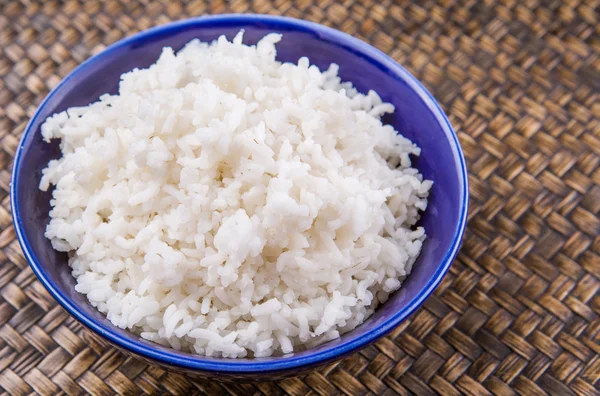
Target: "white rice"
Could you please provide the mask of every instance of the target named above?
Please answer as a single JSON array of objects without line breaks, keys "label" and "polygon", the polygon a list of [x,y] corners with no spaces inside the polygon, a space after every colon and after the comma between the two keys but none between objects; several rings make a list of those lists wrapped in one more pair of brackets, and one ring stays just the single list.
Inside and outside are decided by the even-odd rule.
[{"label": "white rice", "polygon": [[136,332],[144,338],[179,350],[210,356],[233,357],[260,357],[300,350],[338,337],[359,325],[400,286],[420,252],[425,232],[414,226],[425,207],[431,184],[412,167],[409,155],[419,155],[420,149],[379,120],[382,114],[394,110],[373,91],[363,95],[337,77],[337,64],[322,72],[304,57],[296,64],[277,62],[275,45],[282,35],[268,34],[255,46],[243,46],[241,33],[230,43],[223,36],[212,44],[192,41],[176,54],[167,47],[153,66],[123,74],[118,96],[105,95],[87,107],[73,108],[48,118],[41,129],[44,140],[61,139],[62,158],[49,162],[39,185],[42,191],[55,185],[46,235],[56,250],[68,252],[77,289],[116,326]]}]

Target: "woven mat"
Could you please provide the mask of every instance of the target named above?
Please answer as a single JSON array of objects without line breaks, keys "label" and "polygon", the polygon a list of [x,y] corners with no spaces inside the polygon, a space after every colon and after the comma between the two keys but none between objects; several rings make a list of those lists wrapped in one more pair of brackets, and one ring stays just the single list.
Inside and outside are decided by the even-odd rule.
[{"label": "woven mat", "polygon": [[[248,1],[216,2],[192,1],[56,1],[0,0],[0,389],[10,394],[128,394],[153,393],[202,394],[381,395],[404,394],[521,394],[600,395],[600,1],[445,0],[420,2],[360,0]],[[191,16],[228,12],[248,12],[282,14],[328,24],[371,43],[398,60],[426,84],[444,107],[457,130],[468,162],[471,193],[470,219],[463,248],[444,281],[424,307],[383,340],[337,364],[304,377],[262,384],[223,384],[192,379],[130,359],[85,330],[58,307],[36,279],[21,254],[11,223],[9,195],[10,164],[25,124],[47,92],[76,65],[114,41],[151,26]]]}]

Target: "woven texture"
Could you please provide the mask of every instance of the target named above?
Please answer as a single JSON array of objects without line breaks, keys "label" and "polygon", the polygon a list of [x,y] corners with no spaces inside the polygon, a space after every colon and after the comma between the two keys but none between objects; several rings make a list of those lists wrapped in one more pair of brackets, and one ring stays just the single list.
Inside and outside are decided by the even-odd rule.
[{"label": "woven texture", "polygon": [[[119,394],[162,393],[193,394],[390,395],[394,394],[599,395],[600,381],[600,1],[441,0],[420,2],[360,0],[287,0],[187,1],[60,1],[0,0],[0,390],[10,394]],[[40,101],[76,65],[113,42],[142,29],[186,17],[225,12],[247,12],[281,14],[323,23],[357,36],[391,55],[420,79],[439,100],[459,134],[468,161],[471,199],[469,224],[461,252],[439,288],[426,304],[388,337],[345,360],[304,377],[262,384],[223,384],[192,379],[128,358],[74,322],[49,296],[25,262],[12,229],[8,191],[11,162],[24,126]]]}]

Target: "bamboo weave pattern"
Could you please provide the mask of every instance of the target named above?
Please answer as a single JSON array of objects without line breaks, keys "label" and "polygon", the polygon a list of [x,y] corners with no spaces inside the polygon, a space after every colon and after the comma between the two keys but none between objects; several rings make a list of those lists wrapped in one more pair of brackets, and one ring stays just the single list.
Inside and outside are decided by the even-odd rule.
[{"label": "bamboo weave pattern", "polygon": [[[598,395],[600,390],[600,4],[599,0],[443,0],[439,1],[311,0],[160,1],[150,0],[62,1],[0,0],[0,392],[17,395],[37,394],[190,394],[391,395],[395,394]],[[418,77],[438,99],[458,132],[468,162],[471,198],[470,217],[462,251],[438,290],[419,311],[386,338],[343,361],[306,376],[272,383],[246,384],[222,384],[189,378],[130,359],[88,332],[65,313],[45,291],[24,260],[12,229],[8,191],[12,158],[25,124],[47,92],[78,64],[107,45],[133,33],[163,23],[192,16],[229,12],[247,12],[281,14],[322,23],[359,37],[392,56]]]}]

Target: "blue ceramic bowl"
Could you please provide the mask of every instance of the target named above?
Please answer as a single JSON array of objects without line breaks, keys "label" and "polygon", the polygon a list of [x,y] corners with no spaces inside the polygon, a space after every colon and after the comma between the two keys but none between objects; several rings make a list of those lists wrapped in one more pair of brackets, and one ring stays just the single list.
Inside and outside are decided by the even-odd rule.
[{"label": "blue ceramic bowl", "polygon": [[[466,166],[456,134],[436,101],[416,79],[392,59],[376,49],[344,33],[313,23],[287,18],[256,15],[223,15],[191,19],[156,27],[120,41],[85,62],[68,75],[44,100],[27,126],[15,156],[11,187],[12,212],[16,232],[25,256],[41,282],[61,305],[80,322],[119,348],[158,364],[219,379],[243,379],[264,380],[297,373],[340,358],[358,350],[388,333],[415,311],[436,288],[457,254],[467,218],[468,195]],[[254,43],[269,32],[284,33],[278,48],[278,60],[296,62],[301,56],[308,56],[311,62],[323,69],[333,62],[339,64],[341,79],[353,82],[360,91],[376,90],[384,100],[395,105],[396,112],[385,120],[422,148],[422,155],[414,162],[425,178],[435,181],[428,207],[421,221],[427,232],[428,238],[411,274],[399,292],[395,293],[370,319],[353,331],[336,340],[312,349],[282,357],[239,359],[210,358],[183,353],[148,342],[114,326],[88,303],[85,297],[74,290],[75,282],[64,254],[56,253],[43,235],[48,220],[50,193],[41,192],[38,188],[42,170],[49,160],[60,156],[58,141],[48,145],[41,140],[40,126],[48,116],[74,106],[86,105],[95,101],[105,92],[116,93],[120,75],[134,68],[144,68],[155,62],[163,46],[170,46],[177,50],[194,38],[209,42],[224,34],[231,39],[241,29],[245,29],[244,42]]]}]

